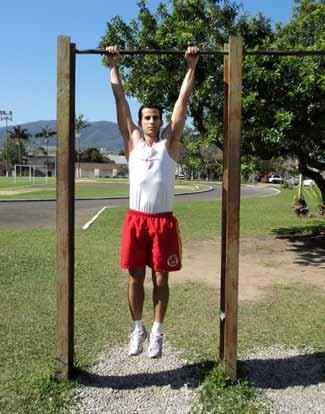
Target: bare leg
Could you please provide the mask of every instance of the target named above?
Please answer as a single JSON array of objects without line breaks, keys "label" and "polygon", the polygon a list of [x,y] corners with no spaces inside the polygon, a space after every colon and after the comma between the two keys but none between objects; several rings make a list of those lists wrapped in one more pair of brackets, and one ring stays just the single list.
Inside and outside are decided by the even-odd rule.
[{"label": "bare leg", "polygon": [[142,319],[142,315],[144,300],[144,286],[145,272],[145,268],[140,269],[129,269],[128,290],[128,297],[129,307],[131,315],[133,321],[140,320]]},{"label": "bare leg", "polygon": [[169,272],[156,272],[152,271],[153,289],[153,294],[154,316],[154,320],[157,322],[163,323],[166,314],[169,297],[169,289],[168,280]]}]

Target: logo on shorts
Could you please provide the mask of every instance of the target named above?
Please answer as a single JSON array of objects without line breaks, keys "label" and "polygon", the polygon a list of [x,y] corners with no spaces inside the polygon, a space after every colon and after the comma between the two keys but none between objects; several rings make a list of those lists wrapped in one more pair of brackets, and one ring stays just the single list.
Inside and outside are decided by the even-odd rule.
[{"label": "logo on shorts", "polygon": [[178,258],[176,254],[172,254],[174,255],[169,256],[167,260],[167,262],[168,266],[173,267],[177,266],[178,262]]}]

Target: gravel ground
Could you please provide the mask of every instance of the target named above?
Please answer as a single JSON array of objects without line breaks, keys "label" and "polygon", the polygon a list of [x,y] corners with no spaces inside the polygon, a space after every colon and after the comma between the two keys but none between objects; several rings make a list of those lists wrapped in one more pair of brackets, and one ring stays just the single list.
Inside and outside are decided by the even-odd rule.
[{"label": "gravel ground", "polygon": [[[105,351],[94,368],[89,372],[83,374],[80,379],[81,385],[71,393],[71,397],[74,402],[70,414],[88,414],[99,413],[130,414],[134,413],[149,414],[183,414],[190,413],[192,405],[197,402],[199,382],[199,365],[189,364],[182,358],[180,353],[165,343],[163,357],[159,359],[151,359],[147,357],[146,350],[139,356],[131,358],[127,356],[127,346],[116,346]],[[245,374],[256,388],[261,391],[263,400],[268,400],[271,414],[325,414],[325,353],[317,353],[309,348],[302,349],[274,346],[270,348],[253,350],[247,355],[241,355]]]},{"label": "gravel ground", "polygon": [[276,346],[268,349],[251,351],[249,355],[243,357],[245,373],[256,388],[262,391],[271,402],[272,405],[271,414],[325,414],[325,353],[317,353],[310,349],[295,349]]},{"label": "gravel ground", "polygon": [[81,378],[81,386],[73,391],[72,397],[75,402],[70,412],[72,414],[80,413],[84,414],[101,413],[120,413],[127,414],[131,413],[170,414],[184,414],[188,413],[197,396],[197,390],[199,385],[198,374],[199,367],[195,365],[190,365],[182,359],[181,354],[165,343],[162,358],[156,359],[147,358],[146,350],[138,357],[127,357],[127,346],[116,346],[105,351],[101,356],[97,364],[89,373],[85,373]]}]

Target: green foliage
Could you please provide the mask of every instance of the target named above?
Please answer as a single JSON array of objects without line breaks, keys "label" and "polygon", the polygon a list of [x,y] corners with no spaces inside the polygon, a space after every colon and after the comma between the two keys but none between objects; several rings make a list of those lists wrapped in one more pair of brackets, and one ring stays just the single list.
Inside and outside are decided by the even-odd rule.
[{"label": "green foliage", "polygon": [[[89,126],[91,126],[90,125],[87,120],[84,119],[84,115],[83,114],[79,114],[75,119],[75,134],[77,142],[77,158],[79,164],[81,160],[80,148],[81,148],[80,142],[81,134],[81,130]],[[88,161],[91,162],[105,162],[103,161]],[[95,158],[99,158],[99,157],[94,155]],[[78,172],[79,174],[79,169]]]},{"label": "green foliage", "polygon": [[28,141],[29,137],[31,136],[26,128],[21,128],[20,126],[16,126],[9,130],[9,132],[8,137],[12,140],[16,142],[17,145],[22,143]]},{"label": "green foliage", "polygon": [[242,180],[244,181],[248,181],[250,176],[256,172],[257,171],[257,167],[255,162],[254,161],[254,160],[247,158],[249,159],[242,159],[241,164],[241,172]]},{"label": "green foliage", "polygon": [[243,380],[239,380],[235,383],[225,376],[221,365],[217,365],[212,372],[208,375],[201,388],[199,403],[193,413],[199,413],[222,414],[226,413],[233,414],[265,414],[269,412],[267,405],[259,400],[259,396],[255,389],[250,385],[248,381]]},{"label": "green foliage", "polygon": [[8,156],[8,159],[9,167],[13,167],[16,164],[20,164],[21,159],[26,155],[26,150],[25,145],[21,142],[16,142],[11,138],[8,137],[5,141],[4,144],[3,159],[6,160]]},{"label": "green foliage", "polygon": [[[28,381],[19,383],[20,390],[17,389],[17,394],[19,394],[19,406],[17,414],[33,413],[34,414],[57,414],[63,412],[63,410],[68,410],[70,403],[69,399],[67,399],[67,393],[73,389],[78,384],[74,381],[57,382],[50,370],[48,372],[43,374],[35,373]],[[54,368],[53,366],[52,371],[53,373]]]},{"label": "green foliage", "polygon": [[[222,6],[220,2],[205,0],[188,0],[184,1],[174,1],[172,8],[160,3],[155,12],[151,12],[144,1],[139,1],[139,11],[137,19],[133,19],[128,26],[121,17],[117,17],[107,24],[107,33],[102,38],[100,46],[104,47],[110,44],[115,44],[122,48],[141,48],[184,49],[190,44],[195,44],[202,48],[220,49],[227,40],[229,35],[243,32],[245,46],[252,47],[256,45],[256,33],[264,39],[273,34],[269,21],[261,16],[256,17],[252,22],[245,18],[238,22],[239,6],[234,2],[225,2]],[[184,76],[185,66],[184,58],[172,56],[137,56],[123,58],[122,69],[126,92],[142,102],[158,102],[170,115],[178,95],[180,86]],[[195,125],[203,136],[208,136],[210,140],[222,146],[222,132],[220,124],[223,114],[223,82],[223,65],[219,58],[207,56],[200,59],[196,73],[196,83],[189,109],[189,114],[193,117]]]},{"label": "green foliage", "polygon": [[88,148],[81,152],[80,153],[80,161],[83,162],[103,163],[111,162],[110,163],[115,162],[113,161],[112,161],[103,156],[97,148]]},{"label": "green foliage", "polygon": [[41,131],[35,135],[35,137],[44,139],[45,145],[48,146],[48,144],[50,137],[55,136],[57,132],[53,130],[50,129],[48,125],[44,128],[41,128]]},{"label": "green foliage", "polygon": [[[27,129],[19,126],[14,126],[9,132],[6,145],[8,150],[8,160],[13,164],[17,163],[21,164],[23,155],[25,155],[26,151],[24,143],[26,143],[31,135],[29,134]],[[16,145],[16,150],[14,149],[14,145]],[[10,144],[9,141],[13,141]],[[5,152],[7,153],[6,147]]]},{"label": "green foliage", "polygon": [[45,128],[41,128],[41,132],[37,133],[35,136],[38,138],[43,138],[46,144],[47,145],[50,137],[56,135],[56,131],[52,130],[47,126]]},{"label": "green foliage", "polygon": [[201,142],[199,136],[193,129],[186,127],[183,134],[182,138],[180,154],[179,163],[182,167],[184,172],[189,176],[194,177],[197,171],[201,170],[203,163],[202,156],[200,152],[200,146]]},{"label": "green foliage", "polygon": [[325,199],[322,196],[322,194],[317,186],[313,186],[309,189],[309,193],[312,197],[316,201],[319,206],[321,206],[321,204],[325,203]]},{"label": "green foliage", "polygon": [[222,177],[222,154],[215,144],[210,142],[209,138],[206,136],[202,136],[196,132],[193,128],[186,127],[182,136],[179,163],[187,176],[195,178],[201,178],[216,179]]},{"label": "green foliage", "polygon": [[[319,172],[325,171],[325,123],[324,110],[325,88],[325,60],[323,56],[318,56],[300,58],[294,57],[277,58],[265,57],[246,57],[244,68],[244,92],[247,88],[248,94],[244,93],[243,140],[244,151],[255,151],[264,158],[281,155],[285,156],[289,155],[299,160],[299,168],[300,172],[316,181],[325,198],[325,181]],[[296,0],[293,17],[286,26],[277,25],[273,42],[266,46],[270,48],[292,50],[307,49],[311,50],[324,49],[325,41],[325,31],[324,27],[325,5],[324,1]]]},{"label": "green foliage", "polygon": [[[264,159],[281,156],[299,158],[299,169],[304,175],[314,179],[325,198],[325,181],[317,171],[325,170],[325,121],[324,110],[325,88],[324,57],[294,57],[246,56],[244,60],[243,81],[242,154],[257,156]],[[292,18],[286,26],[278,24],[273,30],[269,19],[260,14],[251,18],[246,14],[240,15],[239,3],[202,0],[172,1],[172,8],[161,3],[154,12],[150,10],[145,0],[138,2],[139,8],[138,16],[127,25],[121,17],[116,17],[107,24],[107,31],[100,43],[101,48],[113,43],[123,48],[143,48],[184,49],[189,44],[196,43],[200,48],[222,49],[230,34],[242,35],[245,49],[325,49],[325,32],[324,27],[325,5],[323,1],[297,0]],[[185,67],[184,58],[169,56],[135,56],[123,58],[122,69],[126,92],[141,101],[158,103],[170,114],[177,98]],[[195,126],[202,136],[222,149],[223,145],[222,129],[223,115],[223,63],[219,58],[207,56],[200,58],[196,73],[196,83],[189,108]],[[200,151],[191,142],[189,150],[193,155],[191,162],[193,166],[202,168],[202,160],[194,155]]]},{"label": "green foliage", "polygon": [[76,133],[80,133],[81,130],[89,126],[91,126],[90,125],[87,120],[84,119],[84,115],[83,114],[79,114],[75,119],[75,130],[78,132]]},{"label": "green foliage", "polygon": [[48,124],[45,128],[41,128],[41,131],[35,135],[35,137],[43,139],[46,146],[46,157],[47,155],[46,165],[48,165],[48,145],[50,137],[55,136],[57,132],[53,130],[52,131],[48,126]]},{"label": "green foliage", "polygon": [[305,190],[308,196],[309,196],[316,202],[319,209],[319,214],[321,215],[325,215],[325,199],[323,194],[318,187],[319,186],[312,186],[310,189],[306,190]]}]

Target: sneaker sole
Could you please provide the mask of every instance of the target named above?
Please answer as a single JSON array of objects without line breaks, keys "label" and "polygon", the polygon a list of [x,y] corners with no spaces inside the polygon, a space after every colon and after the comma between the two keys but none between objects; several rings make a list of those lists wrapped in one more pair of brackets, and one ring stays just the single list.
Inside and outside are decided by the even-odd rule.
[{"label": "sneaker sole", "polygon": [[136,353],[131,353],[133,354],[128,353],[129,358],[130,357],[138,356],[143,352],[143,348],[140,352]]},{"label": "sneaker sole", "polygon": [[157,359],[162,357],[162,353],[160,353],[156,355],[152,355],[148,354],[148,357],[152,359]]}]

